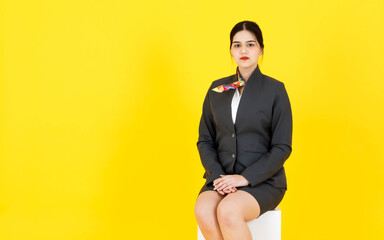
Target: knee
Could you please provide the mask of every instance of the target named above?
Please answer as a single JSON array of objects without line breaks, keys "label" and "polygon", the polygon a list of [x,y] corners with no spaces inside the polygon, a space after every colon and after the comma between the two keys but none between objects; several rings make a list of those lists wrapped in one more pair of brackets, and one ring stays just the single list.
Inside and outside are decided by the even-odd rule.
[{"label": "knee", "polygon": [[194,211],[196,219],[201,229],[209,232],[210,231],[215,231],[215,227],[214,229],[215,223],[215,209],[211,209],[211,207],[207,204],[201,203],[197,203],[195,206]]},{"label": "knee", "polygon": [[195,216],[201,231],[206,235],[204,236],[213,236],[215,235],[217,231],[216,226],[217,222],[215,212],[212,208],[211,210],[208,205],[200,204],[196,204],[195,207]]},{"label": "knee", "polygon": [[217,216],[220,226],[227,228],[231,228],[240,223],[240,221],[244,221],[238,210],[236,210],[232,204],[228,204],[228,203],[223,202],[218,205],[217,210]]},{"label": "knee", "polygon": [[194,212],[195,214],[196,219],[203,219],[205,218],[207,214],[207,210],[208,210],[206,205],[202,203],[199,203],[199,202],[195,204]]}]

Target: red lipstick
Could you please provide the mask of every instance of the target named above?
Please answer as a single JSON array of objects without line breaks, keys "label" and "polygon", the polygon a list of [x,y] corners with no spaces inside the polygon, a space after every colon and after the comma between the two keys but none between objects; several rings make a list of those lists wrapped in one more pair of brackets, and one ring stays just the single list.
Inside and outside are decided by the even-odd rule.
[{"label": "red lipstick", "polygon": [[243,57],[239,58],[242,60],[248,60],[249,58],[245,56]]}]

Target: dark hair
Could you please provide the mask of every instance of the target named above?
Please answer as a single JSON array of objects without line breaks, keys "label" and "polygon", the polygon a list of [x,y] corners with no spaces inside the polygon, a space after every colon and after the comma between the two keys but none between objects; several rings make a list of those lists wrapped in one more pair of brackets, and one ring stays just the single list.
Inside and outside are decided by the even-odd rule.
[{"label": "dark hair", "polygon": [[244,21],[237,23],[232,29],[230,35],[230,50],[232,45],[233,39],[236,33],[243,30],[246,30],[254,34],[262,50],[264,50],[264,47],[262,33],[260,28],[255,22],[249,21]]}]

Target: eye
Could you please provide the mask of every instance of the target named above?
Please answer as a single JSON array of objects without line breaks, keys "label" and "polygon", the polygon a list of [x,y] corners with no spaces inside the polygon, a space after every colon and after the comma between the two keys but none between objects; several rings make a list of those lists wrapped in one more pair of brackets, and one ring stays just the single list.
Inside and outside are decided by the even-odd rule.
[{"label": "eye", "polygon": [[248,46],[254,46],[254,44],[253,43],[249,43]]},{"label": "eye", "polygon": [[234,47],[237,47],[235,48],[239,47],[239,44],[234,44]]}]

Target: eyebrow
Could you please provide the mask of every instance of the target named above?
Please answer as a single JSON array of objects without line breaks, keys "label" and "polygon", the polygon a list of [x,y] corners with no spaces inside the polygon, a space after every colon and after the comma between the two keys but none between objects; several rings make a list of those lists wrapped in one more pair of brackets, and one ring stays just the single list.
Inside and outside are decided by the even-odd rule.
[{"label": "eyebrow", "polygon": [[[248,42],[257,42],[254,40],[247,40],[249,41],[245,41]],[[233,41],[233,43],[240,43],[240,41]]]}]

